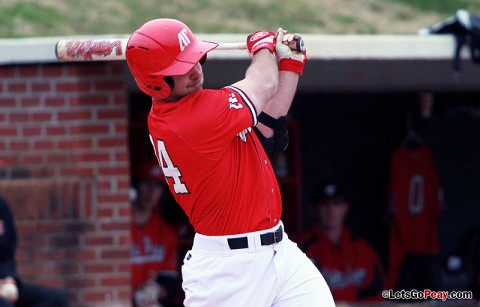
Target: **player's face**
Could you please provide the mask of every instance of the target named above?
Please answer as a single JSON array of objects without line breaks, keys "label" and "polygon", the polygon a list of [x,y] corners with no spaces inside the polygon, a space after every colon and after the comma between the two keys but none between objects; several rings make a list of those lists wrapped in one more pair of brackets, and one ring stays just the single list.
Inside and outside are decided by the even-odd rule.
[{"label": "player's face", "polygon": [[158,204],[163,192],[163,188],[159,182],[152,180],[147,180],[139,182],[138,187],[138,195],[137,206],[142,210],[150,211],[154,209]]},{"label": "player's face", "polygon": [[167,100],[176,101],[185,96],[200,90],[203,89],[204,76],[203,75],[202,65],[198,62],[187,74],[180,76],[172,76],[174,83],[174,87],[170,96]]},{"label": "player's face", "polygon": [[348,203],[344,201],[332,200],[328,200],[323,203],[318,205],[317,204],[318,215],[319,215],[321,227],[327,230],[342,227],[345,216],[348,210]]}]

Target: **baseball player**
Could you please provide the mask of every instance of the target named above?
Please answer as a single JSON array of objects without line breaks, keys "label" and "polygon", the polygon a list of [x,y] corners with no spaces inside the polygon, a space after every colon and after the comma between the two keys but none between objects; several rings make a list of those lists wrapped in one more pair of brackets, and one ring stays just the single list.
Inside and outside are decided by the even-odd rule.
[{"label": "baseball player", "polygon": [[302,37],[280,29],[276,32],[258,31],[247,37],[247,45],[252,59],[243,80],[217,90],[203,89],[203,64],[209,51],[217,47],[217,43],[197,40],[191,30],[181,21],[170,19],[156,19],[146,23],[130,36],[126,51],[127,63],[139,88],[152,98],[152,107],[148,119],[150,139],[171,191],[187,215],[196,232],[192,248],[185,256],[182,271],[185,306],[334,306],[333,298],[325,281],[314,265],[288,237],[281,221],[282,208],[280,191],[269,158],[264,149],[273,152],[284,149],[288,137],[281,118],[287,114],[306,61],[306,52],[292,51],[287,45]]},{"label": "baseball player", "polygon": [[[407,142],[398,147],[393,154],[390,161],[389,200],[387,211],[390,224],[388,282],[389,288],[396,288],[401,266],[404,257],[409,253],[427,253],[434,254],[440,251],[437,222],[441,218],[445,205],[443,191],[432,151],[426,144],[411,144]],[[407,137],[405,141],[412,141]]]},{"label": "baseball player", "polygon": [[160,201],[164,199],[164,193],[168,193],[164,187],[164,181],[161,169],[157,161],[153,160],[145,160],[138,168],[134,178],[137,196],[132,205],[131,234],[132,238],[131,259],[131,275],[134,307],[150,307],[168,305],[175,299],[178,274],[178,269],[177,265],[179,240],[177,230],[165,222],[161,215]]},{"label": "baseball player", "polygon": [[373,248],[363,239],[357,236],[345,223],[345,219],[350,207],[350,202],[341,192],[336,184],[329,182],[315,187],[312,201],[313,213],[318,219],[300,241],[300,246],[318,267],[328,283],[336,302],[353,302],[374,303],[382,300],[381,292],[384,288],[384,269],[379,257]]}]

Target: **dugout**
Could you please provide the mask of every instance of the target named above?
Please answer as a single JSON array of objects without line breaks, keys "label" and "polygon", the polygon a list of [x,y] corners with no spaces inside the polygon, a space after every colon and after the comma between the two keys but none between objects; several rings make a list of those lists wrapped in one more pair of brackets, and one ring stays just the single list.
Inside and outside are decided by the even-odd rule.
[{"label": "dugout", "polygon": [[[141,120],[149,103],[132,105],[133,99],[145,100],[134,84],[125,63],[119,61],[82,63],[56,61],[53,47],[58,38],[0,40],[0,87],[1,147],[0,189],[15,205],[21,235],[25,238],[21,246],[19,265],[23,274],[39,282],[68,288],[75,306],[114,303],[121,304],[128,301],[128,231],[129,207],[128,198],[131,164],[141,152],[151,150],[147,139],[143,146],[131,146],[131,131]],[[446,209],[439,223],[439,235],[442,252],[449,253],[479,221],[480,143],[477,135],[480,127],[480,67],[472,62],[466,49],[462,54],[461,69],[456,71],[451,67],[455,41],[449,36],[408,36],[368,35],[351,36],[305,35],[310,59],[302,76],[290,117],[293,132],[287,162],[288,175],[280,179],[285,195],[285,219],[291,226],[288,231],[294,236],[308,225],[310,192],[316,181],[333,178],[342,185],[353,205],[349,223],[375,247],[385,260],[387,251],[387,231],[383,218],[388,176],[388,162],[395,148],[404,139],[409,123],[433,150],[445,195]],[[248,56],[242,51],[213,51],[205,65],[206,87],[216,88],[241,78],[248,64]],[[245,35],[199,35],[200,39],[230,42],[243,40]],[[432,98],[428,104],[424,98]]]}]

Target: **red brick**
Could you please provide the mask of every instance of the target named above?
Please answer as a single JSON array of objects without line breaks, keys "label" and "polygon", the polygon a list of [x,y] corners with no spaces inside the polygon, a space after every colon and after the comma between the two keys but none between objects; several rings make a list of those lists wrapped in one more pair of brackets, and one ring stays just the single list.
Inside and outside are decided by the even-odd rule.
[{"label": "red brick", "polygon": [[50,153],[47,157],[47,163],[52,164],[62,164],[68,162],[69,162],[69,157],[63,153]]},{"label": "red brick", "polygon": [[17,131],[15,127],[9,126],[8,127],[6,126],[4,127],[0,126],[0,134],[2,137],[2,138],[15,136],[17,135]]},{"label": "red brick", "polygon": [[109,176],[120,175],[129,174],[130,170],[128,167],[121,167],[116,166],[112,167],[99,167],[98,172],[99,170],[99,175],[105,176]]},{"label": "red brick", "polygon": [[50,88],[50,83],[46,82],[33,82],[31,86],[32,92],[46,92],[50,91],[51,87]]},{"label": "red brick", "polygon": [[64,140],[60,140],[58,141],[58,145],[59,149],[87,149],[92,148],[93,144],[92,139],[88,138],[89,139],[82,139],[70,140],[72,139]]},{"label": "red brick", "polygon": [[9,84],[8,85],[7,90],[12,93],[22,93],[26,92],[27,88],[27,85],[24,83],[11,83]]},{"label": "red brick", "polygon": [[125,230],[129,230],[130,228],[130,222],[128,221],[123,222],[117,221],[113,222],[101,223],[100,228],[103,231],[107,231],[118,230],[120,231]]},{"label": "red brick", "polygon": [[117,90],[122,88],[124,84],[124,82],[120,80],[116,81],[108,80],[100,80],[96,82],[95,83],[95,89],[98,90],[102,91],[106,90],[110,91],[113,90]]},{"label": "red brick", "polygon": [[28,121],[28,114],[25,112],[12,112],[10,115],[10,120],[13,122],[24,122]]},{"label": "red brick", "polygon": [[77,134],[86,134],[90,135],[95,134],[108,133],[109,131],[109,126],[107,122],[104,125],[100,124],[80,125],[72,125],[71,130],[72,133]]},{"label": "red brick", "polygon": [[22,158],[23,163],[26,164],[30,165],[33,164],[44,164],[43,155],[39,155],[33,153],[28,156]]},{"label": "red brick", "polygon": [[90,273],[93,274],[106,273],[110,273],[114,271],[114,267],[111,263],[101,262],[103,263],[85,264],[84,267],[84,272],[88,274]]},{"label": "red brick", "polygon": [[80,289],[89,287],[93,287],[97,284],[94,278],[82,274],[81,276],[75,276],[77,275],[65,277],[65,285],[67,288],[76,289]]},{"label": "red brick", "polygon": [[36,141],[33,142],[33,149],[36,150],[51,150],[55,149],[56,145],[56,141],[54,139],[48,138],[50,139],[44,139]]},{"label": "red brick", "polygon": [[0,66],[0,77],[3,78],[10,78],[15,76],[15,70],[16,70],[14,66]]},{"label": "red brick", "polygon": [[31,107],[35,107],[40,106],[41,102],[39,97],[35,96],[36,97],[27,97],[29,98],[23,97],[20,101],[21,106],[26,108]]},{"label": "red brick", "polygon": [[126,111],[124,110],[102,110],[97,113],[99,119],[126,119],[127,117]]},{"label": "red brick", "polygon": [[81,111],[73,109],[72,110],[66,111],[59,111],[57,115],[58,121],[77,120],[90,120],[92,117],[92,112],[89,110],[83,110]]},{"label": "red brick", "polygon": [[127,199],[128,201],[129,189],[120,190],[116,190],[114,194],[110,189],[102,189],[98,186],[99,194],[99,201],[107,202],[110,203],[115,202],[119,204]]},{"label": "red brick", "polygon": [[33,121],[44,122],[51,121],[53,117],[53,116],[52,112],[36,112],[32,114],[32,119]]},{"label": "red brick", "polygon": [[91,177],[95,176],[95,171],[92,167],[70,166],[63,166],[60,170],[60,174],[58,175],[65,176],[72,176],[87,177]]},{"label": "red brick", "polygon": [[24,141],[25,140],[21,140],[17,141],[12,141],[10,144],[10,146],[11,150],[16,151],[26,151],[30,149],[29,143],[28,140]]},{"label": "red brick", "polygon": [[37,66],[24,66],[20,69],[19,70],[19,75],[24,78],[27,77],[33,77],[38,76],[39,72],[39,67]]},{"label": "red brick", "polygon": [[67,67],[67,74],[70,76],[94,76],[105,75],[106,71],[106,65],[101,63],[96,62],[98,63],[83,63],[76,65],[71,65]]},{"label": "red brick", "polygon": [[15,99],[13,98],[4,97],[0,97],[0,108],[12,107],[16,105]]},{"label": "red brick", "polygon": [[107,104],[109,99],[107,95],[95,95],[93,96],[78,96],[70,98],[69,103],[70,101],[70,105],[75,106],[79,105],[86,106],[95,106]]},{"label": "red brick", "polygon": [[93,236],[84,238],[84,244],[88,246],[109,246],[113,245],[114,241],[112,236],[100,235],[95,235],[97,236]]},{"label": "red brick", "polygon": [[48,136],[62,136],[67,134],[67,130],[65,126],[51,126],[53,127],[48,127],[46,128],[46,132]]},{"label": "red brick", "polygon": [[130,252],[129,248],[119,249],[121,248],[112,248],[110,249],[105,249],[101,251],[101,253],[100,258],[106,260],[115,260],[115,259],[119,260],[128,259],[130,256]]},{"label": "red brick", "polygon": [[60,93],[65,92],[88,92],[91,88],[90,82],[86,81],[79,81],[81,82],[74,83],[60,82],[55,85],[55,90]]},{"label": "red brick", "polygon": [[46,77],[57,77],[62,76],[63,72],[64,66],[58,65],[43,65],[41,68],[41,74]]},{"label": "red brick", "polygon": [[65,98],[61,97],[49,97],[45,99],[45,105],[48,107],[53,107],[64,106],[66,105],[66,101]]},{"label": "red brick", "polygon": [[34,136],[40,136],[42,132],[42,128],[39,126],[31,126],[29,127],[24,127],[22,128],[22,132],[23,136],[29,137]]},{"label": "red brick", "polygon": [[116,147],[125,148],[127,145],[127,140],[122,135],[121,137],[115,136],[116,137],[104,138],[99,138],[97,144],[99,148],[112,148]]},{"label": "red brick", "polygon": [[100,284],[103,286],[120,286],[129,285],[130,283],[130,278],[124,274],[119,274],[113,275],[115,274],[109,274],[108,277],[101,277],[100,280]]}]

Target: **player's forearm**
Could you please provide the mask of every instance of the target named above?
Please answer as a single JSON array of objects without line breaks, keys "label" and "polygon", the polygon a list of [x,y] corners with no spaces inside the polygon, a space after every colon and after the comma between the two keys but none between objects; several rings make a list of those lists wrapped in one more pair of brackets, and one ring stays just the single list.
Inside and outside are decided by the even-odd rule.
[{"label": "player's forearm", "polygon": [[[295,94],[298,82],[299,76],[297,73],[289,71],[279,71],[279,84],[278,89],[273,98],[268,101],[263,111],[265,113],[276,119],[287,115],[292,104]],[[274,136],[274,130],[266,126],[261,123],[257,125],[258,130],[267,138]]]},{"label": "player's forearm", "polygon": [[263,111],[273,117],[278,118],[282,116],[286,116],[288,113],[294,98],[298,84],[299,76],[297,73],[289,71],[279,71],[279,82],[278,89],[272,99],[268,101]]},{"label": "player's forearm", "polygon": [[250,99],[255,106],[257,113],[257,115],[261,113],[268,101],[272,99],[276,92],[278,87],[278,71],[276,59],[272,53],[265,49],[266,50],[261,50],[254,55],[251,64],[248,68],[244,79],[232,85],[241,89]]}]

